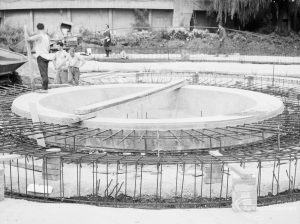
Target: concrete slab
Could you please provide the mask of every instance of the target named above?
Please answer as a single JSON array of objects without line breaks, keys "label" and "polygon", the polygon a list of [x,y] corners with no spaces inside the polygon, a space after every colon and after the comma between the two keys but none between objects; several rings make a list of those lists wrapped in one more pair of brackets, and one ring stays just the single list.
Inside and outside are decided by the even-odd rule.
[{"label": "concrete slab", "polygon": [[[33,102],[29,102],[29,106],[31,117],[33,123],[38,123],[40,122],[39,115],[38,113],[36,104]],[[38,145],[44,147],[46,146],[45,142],[44,135],[43,133],[37,133],[39,134],[35,134],[35,138],[37,142]]]},{"label": "concrete slab", "polygon": [[52,193],[53,189],[53,187],[48,185],[49,186],[43,185],[33,184],[29,184],[27,187],[27,191],[31,193],[42,194],[47,193],[45,194],[49,193],[48,194]]}]

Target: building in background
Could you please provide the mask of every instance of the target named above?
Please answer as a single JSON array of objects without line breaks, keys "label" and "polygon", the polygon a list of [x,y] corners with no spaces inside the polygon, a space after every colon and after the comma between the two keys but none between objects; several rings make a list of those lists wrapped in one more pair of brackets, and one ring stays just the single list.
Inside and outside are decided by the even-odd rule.
[{"label": "building in background", "polygon": [[192,25],[198,25],[209,26],[216,21],[206,16],[207,6],[211,0],[0,0],[0,26],[7,24],[14,27],[22,27],[25,23],[31,31],[35,30],[36,24],[40,22],[44,23],[49,33],[57,32],[59,28],[59,24],[63,21],[73,22],[75,32],[82,28],[92,31],[92,32],[104,29],[105,24],[109,24],[112,29],[119,30],[119,32],[125,32],[133,26],[137,23],[137,10],[142,9],[147,12],[146,23],[151,27],[156,28],[190,26],[192,20]]}]

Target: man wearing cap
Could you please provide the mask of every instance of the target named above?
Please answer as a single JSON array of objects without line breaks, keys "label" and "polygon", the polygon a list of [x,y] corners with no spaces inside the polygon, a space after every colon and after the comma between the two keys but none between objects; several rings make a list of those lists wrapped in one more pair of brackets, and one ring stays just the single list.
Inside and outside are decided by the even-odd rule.
[{"label": "man wearing cap", "polygon": [[56,83],[59,84],[63,84],[68,83],[68,68],[66,65],[66,60],[69,54],[63,49],[63,44],[62,42],[58,42],[57,44],[58,50],[55,54],[53,61],[54,67],[57,72],[56,77]]}]

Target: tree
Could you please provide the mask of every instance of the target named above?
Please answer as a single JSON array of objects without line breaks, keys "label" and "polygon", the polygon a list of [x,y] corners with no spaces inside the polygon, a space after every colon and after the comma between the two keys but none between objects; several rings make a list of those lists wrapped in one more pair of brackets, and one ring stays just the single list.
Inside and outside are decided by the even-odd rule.
[{"label": "tree", "polygon": [[297,28],[297,14],[299,10],[300,6],[300,0],[274,0],[272,3],[275,8],[276,31],[279,33],[284,34],[288,34],[290,31],[292,27],[291,26],[291,22],[293,22],[295,31]]},{"label": "tree", "polygon": [[235,15],[236,16],[244,26],[250,19],[255,18],[259,11],[263,9],[269,5],[270,0],[213,0],[211,5],[212,9],[212,10],[217,12],[217,21],[220,22],[226,22],[228,16],[230,16],[232,20],[233,19]]},{"label": "tree", "polygon": [[226,22],[228,15],[232,19],[236,16],[242,25],[247,24],[250,20],[254,19],[259,13],[272,8],[274,12],[273,14],[273,20],[276,21],[276,30],[281,33],[285,33],[290,31],[291,27],[291,18],[293,18],[294,28],[296,30],[297,18],[298,18],[297,14],[299,10],[300,6],[300,0],[212,0],[210,6],[211,10],[217,12],[217,22]]}]

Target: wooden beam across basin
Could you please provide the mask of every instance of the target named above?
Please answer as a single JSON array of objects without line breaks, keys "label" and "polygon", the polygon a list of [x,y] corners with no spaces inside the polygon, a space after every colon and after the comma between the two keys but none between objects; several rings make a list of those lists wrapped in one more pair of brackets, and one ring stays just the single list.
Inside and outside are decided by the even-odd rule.
[{"label": "wooden beam across basin", "polygon": [[3,162],[8,162],[12,160],[24,158],[24,156],[15,154],[10,154],[8,155],[2,155],[0,156],[0,160],[1,164]]},{"label": "wooden beam across basin", "polygon": [[160,85],[157,87],[144,91],[137,93],[132,94],[117,98],[110,100],[105,101],[81,107],[78,108],[74,111],[76,115],[85,115],[97,112],[98,111],[105,109],[125,103],[136,100],[138,100],[145,97],[151,96],[157,94],[162,94],[160,93],[178,89],[184,86],[188,83],[186,79],[182,79],[176,81],[170,82],[164,85]]}]

